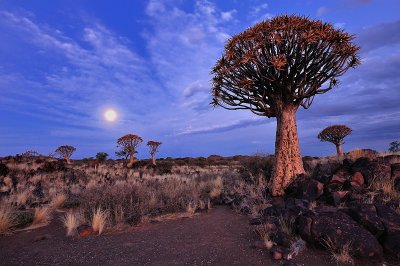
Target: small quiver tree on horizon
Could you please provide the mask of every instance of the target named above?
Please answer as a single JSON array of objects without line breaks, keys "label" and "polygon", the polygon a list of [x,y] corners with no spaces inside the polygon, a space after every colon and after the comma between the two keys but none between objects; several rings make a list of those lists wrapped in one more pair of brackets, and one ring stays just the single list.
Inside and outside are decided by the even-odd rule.
[{"label": "small quiver tree on horizon", "polygon": [[57,154],[66,160],[67,164],[71,164],[70,158],[75,150],[76,150],[76,148],[72,146],[66,145],[62,145],[64,146],[59,146],[55,151],[54,153]]},{"label": "small quiver tree on horizon", "polygon": [[338,84],[337,78],[345,73],[349,68],[357,66],[360,62],[358,55],[359,47],[351,42],[355,37],[339,29],[335,29],[332,24],[314,20],[304,17],[292,15],[283,15],[261,22],[234,36],[227,42],[223,55],[216,63],[211,72],[213,76],[212,83],[213,105],[232,110],[246,109],[257,115],[269,117],[276,117],[277,121],[275,148],[275,163],[272,173],[270,190],[273,196],[283,195],[286,187],[300,174],[304,173],[303,165],[299,145],[296,121],[296,112],[300,106],[306,109],[312,104],[315,95],[324,93],[330,90]]},{"label": "small quiver tree on horizon", "polygon": [[352,129],[348,127],[345,125],[333,125],[328,127],[321,131],[318,135],[318,139],[319,139],[324,142],[330,142],[332,143],[336,146],[337,154],[340,157],[344,155],[342,146],[345,142],[344,143],[344,138],[352,133]]},{"label": "small quiver tree on horizon", "polygon": [[147,144],[147,146],[149,146],[150,153],[152,158],[152,164],[155,165],[156,165],[155,157],[155,153],[156,154],[158,150],[160,145],[162,144],[161,142],[153,141],[148,141]]},{"label": "small quiver tree on horizon", "polygon": [[132,167],[134,163],[134,156],[137,146],[143,142],[143,140],[140,136],[132,134],[128,134],[119,138],[117,141],[118,146],[120,146],[124,151],[128,153],[130,158],[129,160],[128,167]]}]

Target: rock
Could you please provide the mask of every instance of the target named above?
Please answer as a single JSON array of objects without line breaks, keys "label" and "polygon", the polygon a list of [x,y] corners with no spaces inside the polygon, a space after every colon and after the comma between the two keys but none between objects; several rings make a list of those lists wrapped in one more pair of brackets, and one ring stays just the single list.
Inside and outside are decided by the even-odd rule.
[{"label": "rock", "polygon": [[264,223],[265,221],[266,220],[262,217],[257,217],[255,218],[251,218],[249,221],[249,225],[259,225]]},{"label": "rock", "polygon": [[359,172],[355,172],[353,176],[352,177],[352,181],[353,181],[357,183],[361,186],[364,186],[364,180],[363,175]]},{"label": "rock", "polygon": [[394,178],[399,177],[400,179],[400,163],[394,163],[396,164],[391,164],[391,177]]},{"label": "rock", "polygon": [[94,231],[92,227],[88,225],[81,225],[77,227],[77,231],[79,236],[82,237],[87,237],[93,235],[94,235]]},{"label": "rock", "polygon": [[386,179],[390,178],[391,170],[391,165],[386,162],[382,162],[372,161],[367,158],[363,157],[356,160],[352,167],[353,172],[359,172],[363,175],[365,185],[370,185],[370,184],[373,180],[377,178],[380,179]]},{"label": "rock", "polygon": [[332,241],[333,245],[338,248],[348,243],[350,244],[350,252],[357,257],[367,259],[375,258],[382,259],[382,248],[376,238],[347,215],[341,211],[333,212],[327,211],[329,212],[309,213],[299,217],[299,221],[298,226],[301,237],[313,243],[320,244],[324,243],[324,241]]},{"label": "rock", "polygon": [[289,235],[281,231],[279,231],[274,234],[273,233],[272,239],[277,245],[282,246],[288,248],[290,248],[294,242],[293,238]]},{"label": "rock", "polygon": [[400,214],[396,213],[393,209],[387,206],[379,204],[375,204],[376,209],[377,213],[385,227],[386,231],[379,240],[382,244],[385,252],[398,258],[400,258]]},{"label": "rock", "polygon": [[327,202],[327,203],[332,205],[336,207],[340,205],[341,199],[341,198],[338,192],[335,191],[331,193],[329,197],[328,195]]},{"label": "rock", "polygon": [[33,242],[37,242],[42,241],[48,239],[48,235],[41,235],[34,237],[32,241]]},{"label": "rock", "polygon": [[273,258],[276,260],[280,260],[284,257],[283,256],[282,252],[281,252],[277,250],[273,252]]},{"label": "rock", "polygon": [[376,209],[375,205],[371,204],[364,204],[355,202],[351,202],[353,203],[348,204],[348,208],[346,212],[351,218],[361,225],[366,229],[373,235],[378,239],[385,231],[385,228],[378,215]]},{"label": "rock", "polygon": [[400,155],[388,155],[384,157],[385,162],[388,162],[390,164],[398,163],[400,160]]},{"label": "rock", "polygon": [[254,248],[261,249],[267,249],[267,245],[266,245],[265,241],[255,241],[253,245]]},{"label": "rock", "polygon": [[294,195],[293,196],[299,199],[314,200],[315,200],[320,197],[323,193],[324,184],[304,175],[302,175],[285,190],[285,193],[290,196]]}]

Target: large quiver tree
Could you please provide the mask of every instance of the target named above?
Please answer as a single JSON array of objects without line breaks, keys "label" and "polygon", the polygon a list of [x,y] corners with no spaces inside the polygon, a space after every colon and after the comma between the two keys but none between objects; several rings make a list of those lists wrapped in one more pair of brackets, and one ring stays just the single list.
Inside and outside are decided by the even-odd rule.
[{"label": "large quiver tree", "polygon": [[318,139],[319,139],[324,142],[326,141],[329,142],[333,143],[336,147],[338,157],[343,156],[343,150],[342,146],[344,143],[344,138],[350,134],[352,133],[352,129],[348,127],[345,125],[333,125],[328,127],[321,131],[318,135]]},{"label": "large quiver tree", "polygon": [[331,24],[313,20],[304,17],[283,15],[257,24],[243,32],[234,36],[227,42],[223,56],[218,60],[212,71],[214,76],[212,82],[213,104],[230,110],[247,109],[258,115],[277,118],[277,125],[275,149],[275,164],[272,176],[271,191],[273,195],[284,195],[284,190],[293,180],[296,176],[304,172],[299,146],[296,122],[296,112],[300,105],[306,109],[311,105],[315,95],[325,93],[338,84],[337,77],[342,75],[351,67],[356,67],[360,63],[357,54],[359,47],[352,43],[353,36],[341,30],[335,29]]},{"label": "large quiver tree", "polygon": [[139,144],[143,142],[143,140],[140,136],[132,134],[128,134],[126,135],[121,137],[117,140],[117,144],[126,152],[129,154],[130,158],[128,165],[130,167],[132,167],[134,163],[134,154]]},{"label": "large quiver tree", "polygon": [[147,144],[147,146],[149,146],[150,153],[152,158],[152,164],[155,165],[156,165],[155,157],[155,153],[156,154],[158,150],[160,145],[162,144],[161,142],[153,141],[148,141]]},{"label": "large quiver tree", "polygon": [[55,151],[54,153],[59,155],[65,159],[67,163],[67,164],[71,164],[70,158],[75,150],[76,150],[76,148],[72,146],[66,145],[62,145],[64,146],[59,146]]}]

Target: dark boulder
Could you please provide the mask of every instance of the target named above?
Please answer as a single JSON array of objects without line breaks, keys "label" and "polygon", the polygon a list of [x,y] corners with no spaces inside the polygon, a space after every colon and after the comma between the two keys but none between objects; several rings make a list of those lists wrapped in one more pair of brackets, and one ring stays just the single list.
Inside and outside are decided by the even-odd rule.
[{"label": "dark boulder", "polygon": [[302,175],[293,182],[285,191],[286,195],[292,196],[299,199],[303,199],[311,201],[317,199],[323,194],[324,184],[308,177],[309,176]]},{"label": "dark boulder", "polygon": [[348,208],[346,211],[347,214],[366,229],[373,235],[378,238],[385,232],[385,228],[378,215],[376,209],[375,205],[371,204],[365,204],[354,202],[348,204]]},{"label": "dark boulder", "polygon": [[396,164],[392,164],[391,167],[391,177],[394,178],[399,177],[400,179],[400,163],[394,163]]},{"label": "dark boulder", "polygon": [[364,157],[357,159],[353,165],[352,166],[352,171],[355,172],[360,172],[364,178],[365,185],[370,185],[374,180],[379,179],[381,180],[390,178],[391,170],[391,165],[386,162],[382,162],[372,161],[367,158]]},{"label": "dark boulder", "polygon": [[339,210],[335,212],[330,210],[326,212],[322,211],[315,213],[309,212],[299,217],[298,222],[298,226],[299,232],[302,238],[310,242],[318,244],[322,244],[326,241],[331,241],[334,246],[338,248],[348,243],[350,246],[350,253],[359,258],[370,259],[374,258],[381,259],[382,257],[382,248],[376,238],[347,215]]},{"label": "dark boulder", "polygon": [[387,206],[379,204],[375,204],[377,213],[385,227],[386,231],[379,240],[382,244],[385,252],[394,256],[400,259],[400,214],[399,214],[391,208]]}]

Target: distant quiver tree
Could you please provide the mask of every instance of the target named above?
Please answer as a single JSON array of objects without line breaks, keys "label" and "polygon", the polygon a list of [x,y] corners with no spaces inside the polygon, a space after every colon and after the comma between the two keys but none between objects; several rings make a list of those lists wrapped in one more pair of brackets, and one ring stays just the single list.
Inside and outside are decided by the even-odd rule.
[{"label": "distant quiver tree", "polygon": [[329,142],[333,143],[336,147],[338,157],[339,156],[343,156],[343,151],[342,144],[344,144],[344,138],[352,133],[352,129],[348,127],[345,125],[333,125],[328,127],[321,131],[318,135],[318,139],[319,139],[324,142]]},{"label": "distant quiver tree", "polygon": [[296,121],[296,110],[301,106],[306,109],[310,107],[316,94],[322,94],[330,90],[338,84],[337,77],[342,76],[349,68],[358,66],[360,62],[357,54],[359,47],[351,42],[355,37],[339,29],[335,29],[332,24],[294,15],[283,15],[261,22],[234,36],[227,42],[223,55],[216,63],[212,71],[213,76],[212,83],[213,105],[222,107],[230,110],[247,109],[257,115],[277,118],[277,124],[275,148],[275,161],[270,188],[273,196],[284,195],[284,189],[300,174],[304,173],[299,144]]},{"label": "distant quiver tree", "polygon": [[126,152],[129,154],[130,158],[128,165],[130,167],[132,167],[134,163],[134,156],[137,146],[143,142],[143,140],[140,136],[132,134],[128,134],[121,137],[117,140],[117,144]]},{"label": "distant quiver tree", "polygon": [[66,145],[62,145],[64,146],[59,146],[55,151],[54,153],[57,154],[65,159],[68,164],[71,164],[70,158],[72,155],[74,151],[75,153],[76,148],[72,146]]},{"label": "distant quiver tree", "polygon": [[150,153],[152,158],[152,164],[155,165],[156,165],[155,157],[155,153],[156,154],[158,150],[160,145],[162,144],[161,142],[153,141],[148,141],[147,144],[147,146],[149,146]]}]

